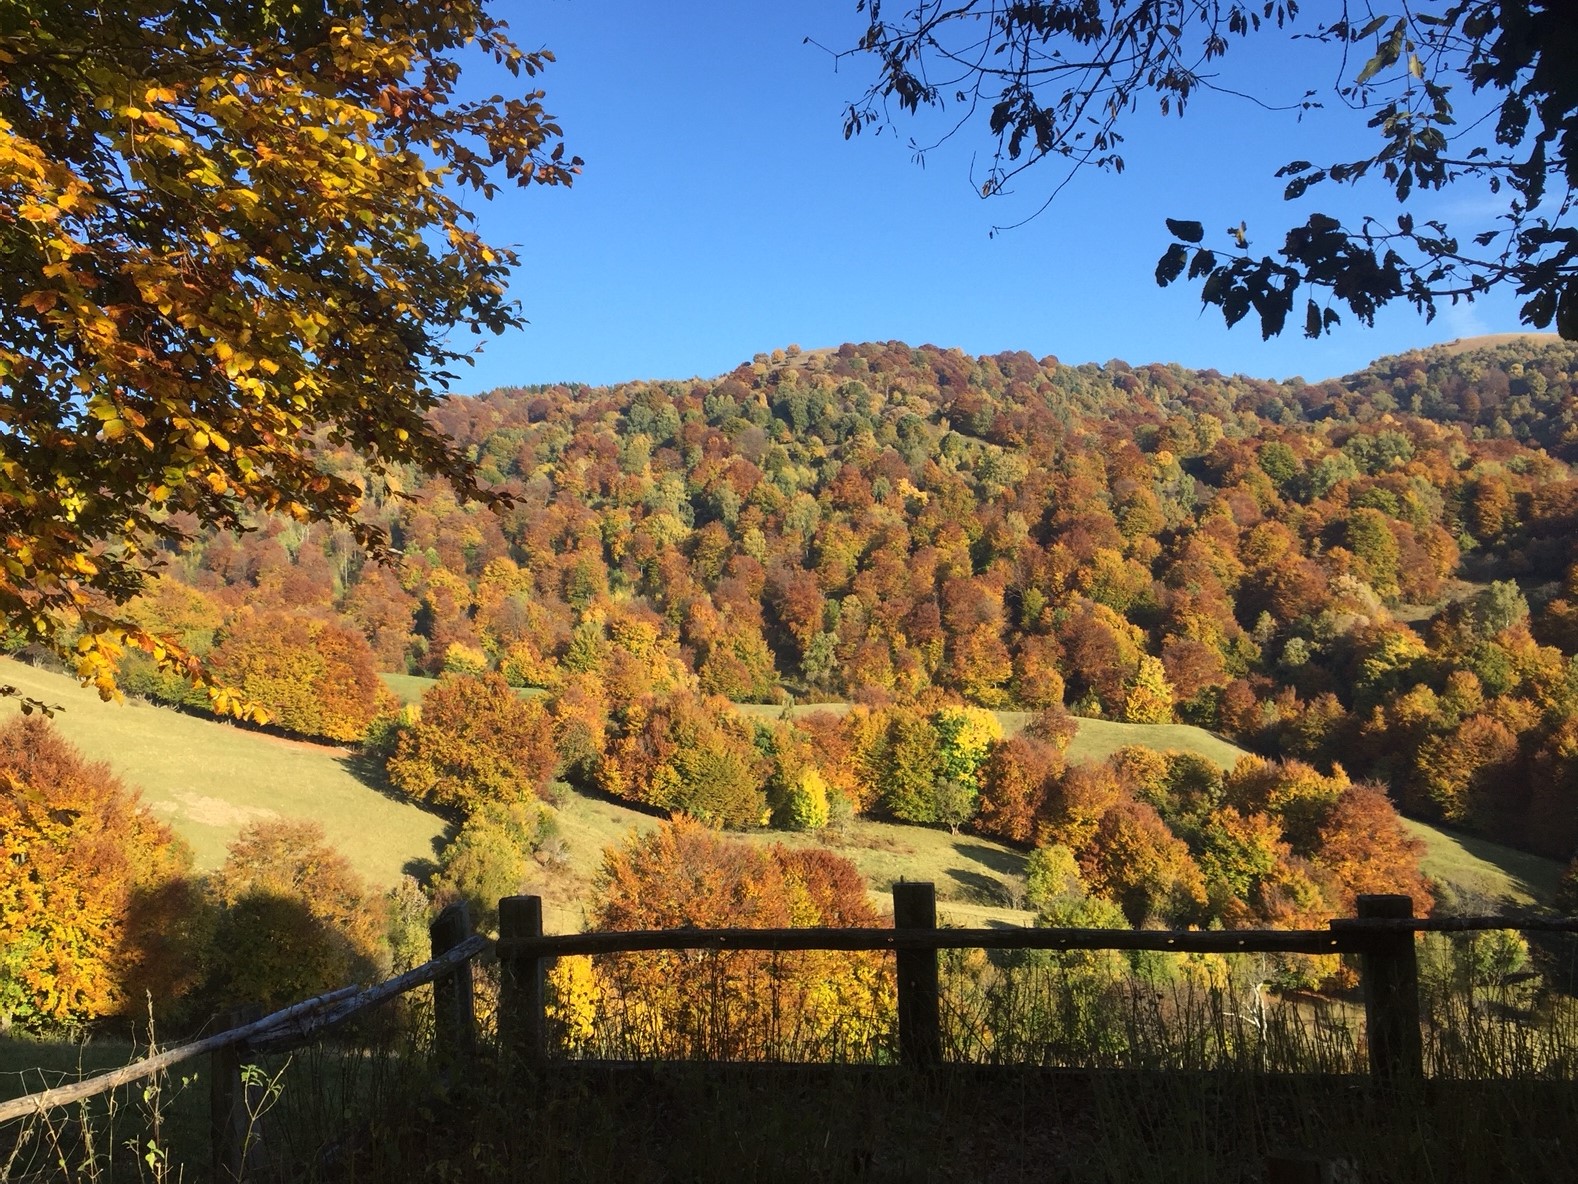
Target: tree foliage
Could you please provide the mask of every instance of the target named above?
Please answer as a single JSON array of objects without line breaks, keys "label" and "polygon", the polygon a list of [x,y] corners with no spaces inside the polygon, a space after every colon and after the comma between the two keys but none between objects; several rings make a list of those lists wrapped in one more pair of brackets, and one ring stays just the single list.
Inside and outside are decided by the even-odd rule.
[{"label": "tree foliage", "polygon": [[254,612],[244,609],[226,628],[210,659],[215,676],[267,713],[268,723],[301,735],[349,743],[363,739],[371,722],[386,705],[387,694],[378,678],[371,651],[362,634],[338,622],[281,611]]},{"label": "tree foliage", "polygon": [[[1490,222],[1457,229],[1438,219],[1368,216],[1354,226],[1319,211],[1288,231],[1276,255],[1252,254],[1243,221],[1212,247],[1199,220],[1167,219],[1174,242],[1156,265],[1156,281],[1165,286],[1186,275],[1231,326],[1254,312],[1266,337],[1282,332],[1303,294],[1299,318],[1308,337],[1318,337],[1340,320],[1337,304],[1368,325],[1381,305],[1403,299],[1430,318],[1440,303],[1468,299],[1505,284],[1524,298],[1523,321],[1578,339],[1578,244],[1571,227],[1571,191],[1577,181],[1578,87],[1568,66],[1578,41],[1568,7],[1554,0],[1452,0],[1380,11],[1343,6],[1304,36],[1341,51],[1333,95],[1310,89],[1292,107],[1301,111],[1329,99],[1364,116],[1374,137],[1348,159],[1322,163],[1294,159],[1277,171],[1290,201],[1321,185],[1371,182],[1401,205],[1423,191],[1477,187],[1497,214]],[[845,137],[890,121],[890,105],[911,116],[924,108],[953,108],[945,137],[984,119],[992,151],[976,184],[983,196],[1001,194],[1022,172],[1046,161],[1070,174],[1084,167],[1122,171],[1123,126],[1142,104],[1180,115],[1203,92],[1223,89],[1220,60],[1240,41],[1298,25],[1299,6],[1291,2],[1148,0],[1133,4],[1056,0],[966,0],[955,5],[911,4],[893,11],[871,2],[867,30],[850,54],[875,58],[876,80],[846,112]]]},{"label": "tree foliage", "polygon": [[145,1007],[144,992],[155,994],[161,1007],[190,982],[194,964],[183,941],[198,915],[190,881],[191,851],[102,763],[88,762],[43,719],[36,716],[9,720],[0,729],[0,1028],[76,1026],[107,1015]]},{"label": "tree foliage", "polygon": [[429,419],[463,354],[455,329],[500,330],[520,320],[504,289],[515,255],[478,237],[464,195],[493,193],[496,172],[516,183],[568,184],[579,162],[567,159],[539,91],[473,102],[458,95],[460,59],[479,50],[517,76],[536,76],[552,56],[520,51],[483,5],[340,0],[308,6],[195,6],[152,0],[106,7],[65,0],[10,8],[0,18],[0,244],[6,263],[0,283],[0,535],[0,614],[30,637],[63,646],[66,626],[84,628],[78,671],[110,693],[115,652],[128,638],[171,660],[177,655],[109,612],[137,592],[164,542],[190,537],[198,523],[241,528],[252,509],[339,523],[377,549],[383,532],[357,513],[365,484],[323,467],[314,440],[355,448],[375,480],[407,467],[445,477],[465,496],[481,495],[472,467]]},{"label": "tree foliage", "polygon": [[273,820],[249,824],[229,847],[226,861],[209,879],[209,891],[220,913],[209,955],[207,993],[212,1003],[224,1006],[258,1004],[270,1009],[349,983],[374,978],[384,957],[386,917],[380,903],[344,857],[326,843],[321,824],[305,821]]},{"label": "tree foliage", "polygon": [[[741,951],[710,956],[671,952],[613,957],[598,965],[609,1025],[624,1025],[626,1038],[656,1056],[724,1058],[748,1053],[810,1057],[867,1052],[886,1035],[893,1020],[894,988],[880,955],[815,952],[780,954]],[[879,923],[857,869],[848,860],[821,849],[760,848],[724,837],[682,816],[605,853],[592,925],[602,929],[649,929],[794,926],[873,927]]]},{"label": "tree foliage", "polygon": [[556,767],[552,721],[541,703],[523,698],[499,675],[447,674],[423,696],[420,717],[400,734],[385,769],[393,787],[435,805],[470,813],[486,802],[508,803],[532,799],[550,782]]}]

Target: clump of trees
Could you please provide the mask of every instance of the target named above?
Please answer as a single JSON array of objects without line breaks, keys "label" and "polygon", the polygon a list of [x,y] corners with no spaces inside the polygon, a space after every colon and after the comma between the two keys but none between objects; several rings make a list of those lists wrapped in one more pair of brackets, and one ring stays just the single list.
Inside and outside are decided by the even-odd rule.
[{"label": "clump of trees", "polygon": [[[590,1017],[611,1029],[601,1037],[620,1047],[666,1057],[720,1059],[756,1054],[819,1059],[865,1055],[887,1038],[895,1021],[893,984],[880,955],[811,951],[786,954],[740,951],[705,957],[673,952],[609,957],[587,967],[582,959],[564,959],[552,977],[559,998],[554,1010],[574,1040],[597,1039]],[[759,847],[726,837],[683,815],[606,852],[591,916],[593,928],[618,930],[699,927],[877,926],[881,924],[855,866],[841,857],[815,848]]]}]

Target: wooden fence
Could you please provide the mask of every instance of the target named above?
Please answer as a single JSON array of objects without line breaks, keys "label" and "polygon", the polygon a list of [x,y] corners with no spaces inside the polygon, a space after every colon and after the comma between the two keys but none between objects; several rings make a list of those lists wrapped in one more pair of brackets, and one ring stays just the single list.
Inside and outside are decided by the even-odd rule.
[{"label": "wooden fence", "polygon": [[1371,1073],[1381,1080],[1424,1076],[1415,932],[1424,929],[1512,928],[1524,924],[1504,918],[1415,919],[1410,897],[1398,895],[1359,896],[1357,918],[1333,920],[1327,929],[1182,931],[1048,928],[938,928],[933,884],[895,883],[893,929],[788,928],[598,932],[567,935],[544,935],[540,899],[532,896],[504,898],[500,908],[500,935],[496,948],[501,970],[499,1029],[501,1045],[524,1064],[541,1064],[548,1058],[545,967],[557,957],[674,950],[837,951],[895,951],[900,1060],[918,1068],[942,1063],[938,952],[944,949],[1027,950],[1114,950],[1189,953],[1359,954]]},{"label": "wooden fence", "polygon": [[433,960],[372,988],[346,987],[92,1078],[0,1103],[0,1125],[102,1093],[205,1054],[211,1056],[211,1125],[214,1179],[226,1183],[242,1179],[247,1113],[240,1069],[250,1056],[302,1047],[363,1011],[428,982],[434,985],[436,1057],[441,1064],[462,1064],[477,1042],[470,961],[491,949],[497,953],[501,971],[498,1021],[500,1046],[528,1066],[548,1062],[546,968],[556,957],[681,950],[830,951],[894,951],[896,959],[899,1050],[902,1063],[923,1069],[943,1062],[938,956],[942,949],[1025,950],[1119,950],[1198,953],[1358,954],[1371,1075],[1386,1083],[1424,1077],[1415,934],[1422,931],[1514,930],[1576,932],[1578,919],[1507,918],[1416,918],[1407,895],[1359,896],[1356,918],[1333,920],[1326,929],[1185,931],[1043,928],[938,928],[933,885],[901,882],[893,887],[895,927],[875,929],[789,928],[596,932],[565,935],[544,934],[540,897],[519,895],[501,900],[499,941],[472,934],[464,904],[447,908],[430,927]]}]

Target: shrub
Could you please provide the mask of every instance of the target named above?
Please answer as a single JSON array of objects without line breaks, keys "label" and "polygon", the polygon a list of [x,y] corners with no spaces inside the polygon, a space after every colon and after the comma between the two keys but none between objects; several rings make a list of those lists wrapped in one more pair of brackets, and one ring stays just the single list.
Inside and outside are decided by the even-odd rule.
[{"label": "shrub", "polygon": [[441,906],[460,899],[467,903],[470,915],[478,930],[496,930],[498,917],[498,902],[502,897],[519,894],[526,886],[534,867],[532,855],[555,830],[552,813],[541,805],[517,802],[508,804],[488,802],[472,813],[440,855],[440,869],[433,882],[434,901]]},{"label": "shrub", "polygon": [[321,825],[308,820],[271,820],[247,826],[230,846],[226,862],[210,877],[209,890],[219,914],[209,958],[208,988],[211,1001],[223,1007],[257,1003],[270,1009],[355,981],[376,977],[386,959],[387,914],[343,855],[327,845]]}]

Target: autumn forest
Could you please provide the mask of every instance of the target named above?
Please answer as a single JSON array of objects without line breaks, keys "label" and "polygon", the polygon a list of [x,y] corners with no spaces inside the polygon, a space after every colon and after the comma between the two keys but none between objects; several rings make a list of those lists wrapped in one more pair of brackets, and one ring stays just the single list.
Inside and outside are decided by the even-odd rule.
[{"label": "autumn forest", "polygon": [[[822,830],[861,816],[976,833],[1031,852],[1031,905],[1047,924],[1319,926],[1374,890],[1432,897],[1397,811],[1568,862],[1578,842],[1578,345],[1528,337],[1392,356],[1341,380],[1273,382],[1164,365],[1068,365],[1015,352],[986,357],[892,342],[767,353],[717,379],[509,389],[444,402],[435,415],[505,502],[464,503],[442,482],[371,480],[350,452],[320,441],[321,465],[365,488],[364,513],[394,540],[396,562],[371,562],[348,531],[266,517],[241,534],[196,532],[127,611],[150,632],[179,639],[279,732],[360,748],[389,790],[446,813],[458,830],[427,893],[488,901],[503,848],[531,852],[553,842],[549,804],[573,788],[722,829]],[[125,823],[127,883],[160,932],[227,949],[264,921],[233,906],[315,841],[280,824],[253,829],[209,888],[207,914],[178,891],[179,842],[147,819]],[[1136,744],[1097,764],[1065,758],[1078,717],[1208,729],[1254,753],[1229,770],[1191,754]],[[740,872],[777,885],[796,924],[869,914],[862,890],[837,860],[779,856]],[[317,954],[327,981],[357,958],[399,963],[398,916],[420,914],[426,900],[380,904],[334,884],[308,895],[341,901],[342,955]],[[599,917],[616,928],[687,922],[639,910],[629,877],[707,842],[684,828],[610,856]],[[161,960],[144,950],[91,990],[0,1003],[21,1021],[81,1021],[115,1009]],[[204,713],[210,699],[134,650],[119,674],[123,692]],[[208,958],[207,983],[162,981],[163,991],[286,997],[306,983],[246,982]],[[0,756],[18,767],[49,757],[43,722],[8,724]],[[400,705],[379,674],[436,678],[419,705]],[[42,813],[35,847],[59,840]],[[743,715],[734,704],[783,705]]]}]

